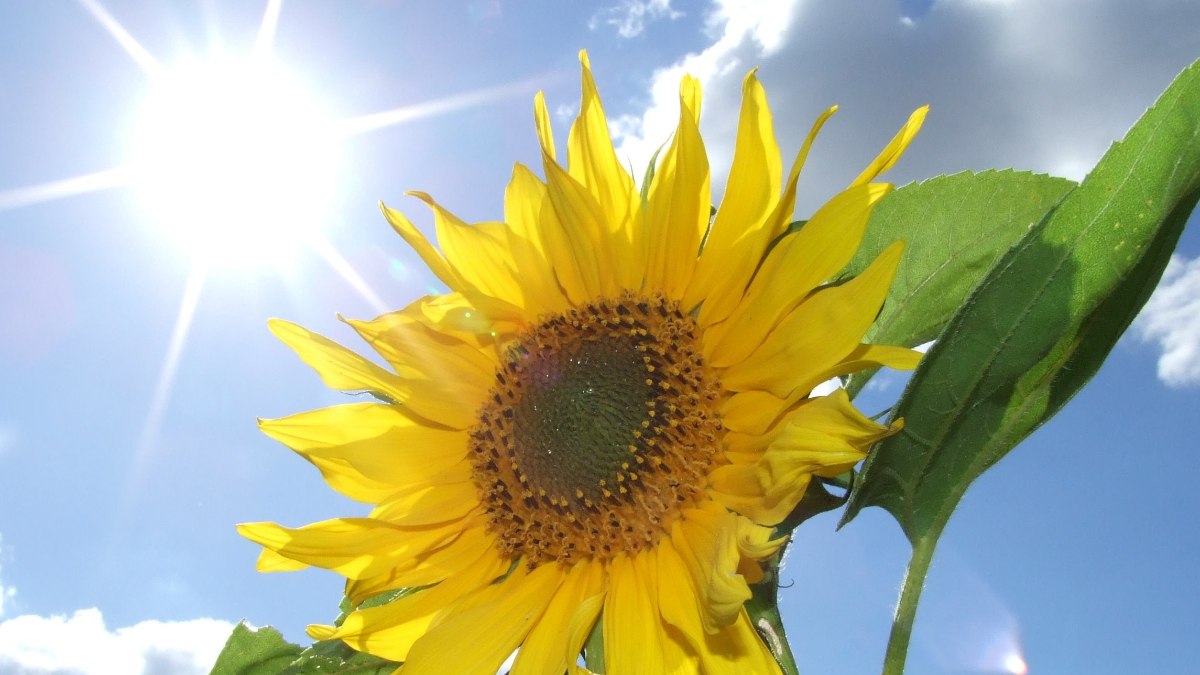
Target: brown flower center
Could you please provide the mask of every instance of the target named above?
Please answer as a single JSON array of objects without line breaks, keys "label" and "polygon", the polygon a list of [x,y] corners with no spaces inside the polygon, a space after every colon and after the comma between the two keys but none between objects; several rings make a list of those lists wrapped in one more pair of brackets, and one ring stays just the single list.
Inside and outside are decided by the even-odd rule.
[{"label": "brown flower center", "polygon": [[582,557],[606,559],[622,551],[637,551],[653,546],[675,521],[681,508],[694,504],[704,495],[705,477],[718,457],[720,421],[716,413],[720,387],[715,375],[702,363],[694,320],[682,313],[675,301],[626,293],[616,300],[600,299],[583,307],[549,317],[524,332],[506,352],[489,399],[479,413],[479,422],[470,435],[475,480],[503,554],[535,565],[553,560],[570,562]]}]

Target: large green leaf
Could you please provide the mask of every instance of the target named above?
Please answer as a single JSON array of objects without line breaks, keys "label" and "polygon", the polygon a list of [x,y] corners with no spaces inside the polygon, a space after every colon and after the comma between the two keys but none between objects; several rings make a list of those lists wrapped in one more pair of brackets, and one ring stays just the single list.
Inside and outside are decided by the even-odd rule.
[{"label": "large green leaf", "polygon": [[313,675],[339,673],[359,675],[386,675],[394,672],[399,664],[355,651],[339,640],[320,641],[306,648],[285,641],[279,632],[270,627],[250,630],[244,622],[236,626],[211,671],[212,675]]},{"label": "large green leaf", "polygon": [[868,459],[843,521],[849,521],[865,505],[882,505],[898,519],[911,540],[922,536],[948,515],[970,482],[1067,401],[1093,374],[1157,282],[1200,190],[1200,63],[1187,69],[1119,144],[1114,145],[1084,182],[1004,256],[957,313],[914,376],[895,413],[905,418],[905,430],[887,441]]},{"label": "large green leaf", "polygon": [[999,261],[953,317],[910,382],[894,414],[905,418],[905,430],[881,444],[867,461],[842,522],[849,522],[864,506],[881,505],[897,519],[915,549],[888,651],[888,673],[901,666],[916,602],[938,536],[971,482],[1065,404],[1093,375],[1157,283],[1200,192],[1200,65],[1199,61],[1184,71],[1122,141],[1112,146],[1091,174]]},{"label": "large green leaf", "polygon": [[251,629],[243,622],[236,626],[212,669],[212,675],[275,675],[283,670],[298,657],[303,650],[300,646],[286,642],[278,631],[270,627]]},{"label": "large green leaf", "polygon": [[[1004,252],[1024,236],[1075,184],[1067,179],[1009,170],[942,176],[900,188],[883,200],[873,211],[859,251],[843,273],[843,278],[861,273],[893,240],[907,241],[905,254],[880,316],[864,338],[871,343],[916,346],[934,339],[973,289]],[[851,376],[848,388],[853,396],[873,374],[871,370]]]}]

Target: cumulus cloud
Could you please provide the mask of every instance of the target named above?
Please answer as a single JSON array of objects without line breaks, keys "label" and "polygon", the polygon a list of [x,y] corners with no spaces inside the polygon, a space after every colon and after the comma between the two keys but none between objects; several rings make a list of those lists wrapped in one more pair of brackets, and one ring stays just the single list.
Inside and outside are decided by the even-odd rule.
[{"label": "cumulus cloud", "polygon": [[[734,98],[740,90],[735,87],[731,92],[718,92],[717,82],[722,87],[730,84],[730,76],[744,63],[739,53],[744,49],[765,58],[780,48],[798,0],[770,3],[741,0],[718,0],[706,19],[706,27],[714,42],[701,52],[689,54],[675,64],[656,71],[649,85],[649,104],[641,115],[624,115],[613,120],[613,134],[620,155],[629,158],[635,168],[634,175],[640,175],[650,158],[674,130],[679,117],[678,86],[683,75],[689,74],[699,79],[707,93],[704,107],[706,111],[716,109],[715,113],[705,113],[705,129],[711,129],[710,117],[719,119],[721,127],[728,127],[729,106],[737,104]],[[731,157],[731,148],[709,147],[710,160],[723,154]]]},{"label": "cumulus cloud", "polygon": [[147,621],[110,631],[106,626],[99,609],[77,610],[71,617],[24,615],[0,622],[0,673],[50,675],[183,675],[208,673],[233,627],[229,622],[210,619],[171,622]]},{"label": "cumulus cloud", "polygon": [[1160,283],[1133,325],[1134,334],[1145,341],[1158,343],[1162,350],[1157,366],[1158,377],[1169,386],[1178,387],[1200,384],[1200,258],[1189,260],[1175,254],[1169,262]]},{"label": "cumulus cloud", "polygon": [[593,16],[589,22],[589,28],[594,31],[601,26],[614,26],[619,36],[626,39],[636,37],[644,31],[647,22],[663,18],[674,20],[683,16],[683,12],[672,9],[669,0],[623,0],[617,5],[605,9]]},{"label": "cumulus cloud", "polygon": [[831,104],[841,105],[814,147],[801,188],[800,210],[812,209],[861,170],[914,109],[927,103],[933,106],[925,130],[890,178],[897,183],[967,169],[1014,167],[1081,178],[1113,141],[1121,136],[1178,72],[1200,54],[1200,4],[1190,0],[1149,0],[1135,4],[1119,0],[1006,0],[936,0],[924,16],[904,18],[896,0],[848,2],[717,0],[707,16],[711,44],[654,73],[647,83],[643,111],[614,120],[613,128],[622,156],[634,163],[635,176],[674,129],[678,116],[678,82],[685,71],[700,78],[705,92],[702,126],[718,188],[731,156],[743,76],[757,65],[775,113],[776,132],[786,158],[796,152],[813,119]]}]

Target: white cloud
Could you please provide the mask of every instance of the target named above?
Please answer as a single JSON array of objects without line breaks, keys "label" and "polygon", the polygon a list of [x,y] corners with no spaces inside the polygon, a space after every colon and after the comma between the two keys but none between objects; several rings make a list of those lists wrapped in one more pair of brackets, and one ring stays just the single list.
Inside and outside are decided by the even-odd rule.
[{"label": "white cloud", "polygon": [[628,39],[638,36],[644,31],[647,22],[663,18],[673,20],[684,16],[683,12],[672,9],[669,0],[623,0],[617,5],[605,9],[593,16],[589,22],[589,28],[594,31],[602,25],[615,27],[619,36]]},{"label": "white cloud", "polygon": [[562,103],[555,108],[554,114],[559,123],[568,125],[573,122],[577,114],[577,108],[576,104]]},{"label": "white cloud", "polygon": [[1188,260],[1178,255],[1173,255],[1157,288],[1136,320],[1133,327],[1135,334],[1143,340],[1157,342],[1163,350],[1157,366],[1158,377],[1169,386],[1178,387],[1200,384],[1200,258]]},{"label": "white cloud", "polygon": [[798,212],[811,211],[840,186],[849,182],[886,142],[913,109],[928,102],[933,107],[924,131],[889,178],[900,183],[943,173],[1008,166],[1080,177],[1128,128],[1178,72],[1200,54],[1200,4],[1190,0],[1156,0],[1134,4],[1121,0],[1011,0],[1004,2],[937,0],[925,15],[905,21],[895,0],[848,2],[717,0],[707,18],[711,44],[654,73],[647,85],[644,111],[614,120],[613,131],[622,157],[630,160],[637,175],[655,149],[670,137],[678,117],[678,81],[686,71],[701,79],[705,94],[702,126],[717,189],[721,187],[731,156],[743,75],[755,65],[770,97],[779,141],[788,163],[817,115],[833,103],[842,106],[815,145],[802,183]]},{"label": "white cloud", "polygon": [[202,619],[174,622],[144,621],[132,626],[109,631],[98,609],[77,610],[71,617],[24,615],[0,622],[0,673],[10,674],[65,675],[181,675],[208,673],[233,627],[231,623],[212,619]]},{"label": "white cloud", "polygon": [[[709,87],[719,80],[728,84],[730,74],[748,69],[743,52],[749,48],[750,53],[766,57],[781,47],[798,0],[779,2],[755,2],[751,0],[718,0],[706,21],[713,44],[700,52],[689,54],[676,64],[656,71],[649,88],[650,103],[642,115],[626,115],[614,120],[613,132],[619,155],[630,158],[635,175],[640,175],[654,152],[667,140],[677,124],[679,112],[678,84],[684,75],[689,74],[699,79],[706,94],[703,110],[710,110],[713,105],[740,95],[740,89],[735,83],[731,92],[715,92]],[[731,149],[723,153],[718,145],[709,146],[710,161],[724,154],[731,157]],[[705,113],[705,129],[712,128],[707,120],[711,115]],[[714,116],[724,118],[724,113]]]}]

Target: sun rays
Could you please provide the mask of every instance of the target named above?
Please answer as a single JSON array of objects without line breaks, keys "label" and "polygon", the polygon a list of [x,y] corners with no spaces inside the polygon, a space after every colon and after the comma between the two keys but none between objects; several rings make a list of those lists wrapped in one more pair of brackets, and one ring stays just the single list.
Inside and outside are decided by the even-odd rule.
[{"label": "sun rays", "polygon": [[283,0],[267,0],[254,40],[245,54],[215,53],[189,64],[168,64],[155,57],[99,0],[78,0],[79,4],[146,75],[150,93],[143,102],[132,144],[132,159],[122,165],[65,178],[0,191],[0,213],[118,187],[136,196],[155,225],[165,229],[191,259],[189,273],[134,454],[127,499],[135,500],[141,478],[151,460],[207,277],[231,267],[272,267],[305,246],[327,263],[373,310],[383,313],[388,306],[321,231],[336,218],[331,206],[337,186],[337,155],[340,144],[347,138],[532,92],[537,87],[533,81],[522,81],[372,113],[337,119],[317,103],[332,99],[327,93],[317,97],[297,76],[272,59],[273,43],[283,7]]}]

